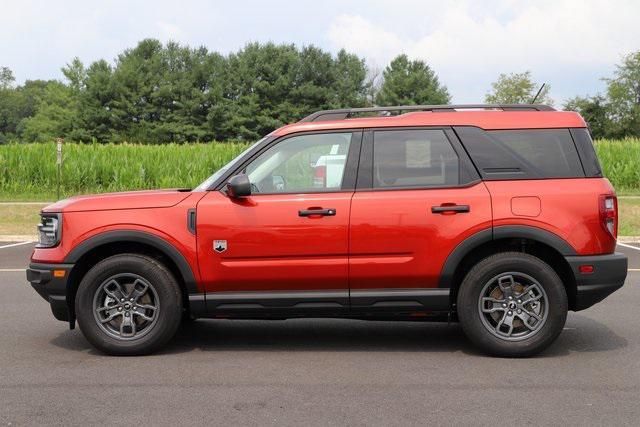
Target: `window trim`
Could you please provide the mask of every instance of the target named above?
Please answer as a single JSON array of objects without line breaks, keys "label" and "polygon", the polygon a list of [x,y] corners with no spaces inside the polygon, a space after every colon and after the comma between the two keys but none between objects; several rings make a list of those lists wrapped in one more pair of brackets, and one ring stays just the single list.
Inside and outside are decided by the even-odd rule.
[{"label": "window trim", "polygon": [[234,169],[229,171],[221,177],[219,182],[212,186],[212,190],[217,190],[226,195],[226,186],[228,179],[242,172],[252,162],[262,154],[274,146],[291,138],[308,135],[335,134],[340,133],[342,134],[351,133],[351,137],[341,187],[336,189],[317,191],[276,192],[251,194],[251,197],[256,197],[264,195],[286,195],[319,194],[331,194],[349,192],[353,192],[355,188],[356,176],[358,165],[363,133],[362,128],[352,128],[350,129],[337,129],[314,131],[306,131],[293,133],[267,141],[260,147],[250,154]]},{"label": "window trim", "polygon": [[[481,182],[481,178],[467,153],[450,126],[406,126],[404,127],[382,127],[368,128],[364,130],[356,188],[355,192],[384,191],[431,190],[438,189],[445,189],[466,188],[471,187]],[[450,144],[459,159],[459,175],[460,183],[456,185],[425,185],[386,187],[375,188],[373,184],[374,160],[373,152],[374,146],[374,133],[377,131],[410,131],[413,130],[441,130]],[[467,179],[462,179],[465,174]]]}]

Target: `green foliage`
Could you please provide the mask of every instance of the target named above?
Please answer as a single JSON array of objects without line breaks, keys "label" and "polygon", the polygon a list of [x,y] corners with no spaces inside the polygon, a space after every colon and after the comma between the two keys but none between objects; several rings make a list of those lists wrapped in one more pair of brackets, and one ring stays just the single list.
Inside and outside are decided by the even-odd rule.
[{"label": "green foliage", "polygon": [[640,135],[640,51],[630,54],[623,58],[622,63],[616,66],[613,78],[607,78],[603,79],[607,84],[606,96],[598,95],[584,98],[578,97],[570,100],[564,105],[564,109],[579,112],[589,124],[594,137],[601,138],[621,138]]},{"label": "green foliage", "polygon": [[638,192],[640,189],[640,169],[638,166],[640,163],[640,138],[624,138],[626,139],[616,140],[605,139],[596,141],[595,146],[604,174],[612,183],[617,191],[628,192]]},{"label": "green foliage", "polygon": [[440,83],[435,73],[425,62],[418,60],[410,61],[406,55],[402,54],[393,59],[383,72],[383,82],[375,98],[376,103],[381,106],[404,105],[419,105],[446,104],[450,102],[450,97],[447,88]]},{"label": "green foliage", "polygon": [[57,135],[76,142],[190,142],[220,139],[254,140],[289,122],[295,121],[319,109],[365,105],[367,89],[365,60],[341,50],[336,56],[313,46],[298,48],[294,45],[284,45],[252,43],[235,53],[224,56],[201,47],[195,49],[172,42],[165,45],[154,39],[144,39],[135,47],[121,52],[113,65],[101,59],[86,67],[77,57],[62,69],[66,82],[39,82],[40,92],[37,97],[29,96],[31,82],[17,88],[12,87],[13,77],[10,69],[0,69],[0,143],[7,140],[19,140],[27,142],[49,141]]},{"label": "green foliage", "polygon": [[574,111],[580,113],[581,115],[589,125],[593,138],[605,138],[610,136],[611,128],[611,122],[608,111],[610,111],[605,98],[600,95],[590,97],[576,97],[569,100],[564,104],[563,109],[567,111]]},{"label": "green foliage", "polygon": [[[520,73],[500,74],[497,81],[492,83],[492,92],[485,94],[485,102],[495,104],[508,104],[531,103],[542,85],[533,82],[530,70]],[[549,96],[550,87],[546,84],[536,99],[536,103],[543,104],[552,105],[553,101]]]},{"label": "green foliage", "polygon": [[[63,150],[62,191],[66,196],[77,194],[152,188],[194,187],[245,149],[247,145],[238,143],[209,143],[149,145],[135,144],[84,144],[64,143]],[[42,193],[52,194],[56,187],[56,151],[55,142],[42,144],[10,144],[0,145],[0,190],[1,194]]]},{"label": "green foliage", "polygon": [[0,90],[7,89],[11,89],[12,85],[15,80],[13,73],[8,67],[0,67]]},{"label": "green foliage", "polygon": [[[77,194],[152,188],[194,187],[246,148],[246,144],[238,143],[212,143],[148,145],[136,144],[64,144],[64,155],[62,189],[65,196]],[[8,144],[0,146],[0,200],[24,198],[25,194],[37,199],[40,193],[46,198],[55,193],[56,183],[56,151],[54,143],[39,144]],[[597,140],[595,146],[604,172],[619,193],[639,193],[640,187],[640,138],[628,138],[621,140]]]},{"label": "green foliage", "polygon": [[631,135],[640,135],[640,51],[624,56],[622,63],[616,66],[616,70],[613,78],[604,80],[607,82],[607,93],[609,101],[612,125],[612,129],[610,133],[611,137],[619,137]]}]

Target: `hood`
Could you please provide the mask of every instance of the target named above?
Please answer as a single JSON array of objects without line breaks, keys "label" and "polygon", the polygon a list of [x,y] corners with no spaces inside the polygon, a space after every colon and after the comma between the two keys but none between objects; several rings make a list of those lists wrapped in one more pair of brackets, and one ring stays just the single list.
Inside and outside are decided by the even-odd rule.
[{"label": "hood", "polygon": [[66,212],[89,211],[130,209],[153,208],[164,208],[173,206],[185,199],[191,194],[189,189],[166,189],[164,190],[150,190],[110,193],[78,196],[67,199],[61,200],[44,208],[42,212]]}]

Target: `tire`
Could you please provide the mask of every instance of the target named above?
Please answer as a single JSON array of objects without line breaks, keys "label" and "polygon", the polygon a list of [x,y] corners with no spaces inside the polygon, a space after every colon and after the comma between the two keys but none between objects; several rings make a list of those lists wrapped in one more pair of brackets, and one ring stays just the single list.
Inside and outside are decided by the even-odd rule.
[{"label": "tire", "polygon": [[96,348],[106,354],[124,356],[142,355],[154,352],[167,343],[175,334],[180,324],[182,315],[182,301],[180,288],[170,271],[163,265],[151,257],[137,254],[121,254],[104,259],[87,272],[80,283],[75,301],[75,309],[79,326],[86,339]]},{"label": "tire", "polygon": [[477,263],[466,275],[460,287],[457,299],[458,316],[463,330],[469,339],[482,350],[491,355],[503,357],[525,357],[535,355],[549,346],[559,335],[565,324],[568,307],[568,302],[565,287],[556,272],[546,263],[534,256],[518,252],[505,252],[488,257]]}]

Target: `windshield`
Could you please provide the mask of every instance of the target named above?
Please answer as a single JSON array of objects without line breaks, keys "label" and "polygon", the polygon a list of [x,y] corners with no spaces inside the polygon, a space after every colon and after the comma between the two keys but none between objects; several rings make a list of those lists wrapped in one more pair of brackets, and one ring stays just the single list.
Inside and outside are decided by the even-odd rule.
[{"label": "windshield", "polygon": [[226,172],[230,169],[235,166],[239,159],[243,158],[245,154],[255,147],[255,146],[264,141],[267,138],[265,137],[252,144],[245,150],[209,177],[197,187],[192,191],[205,191],[209,189],[213,183],[217,180]]}]

